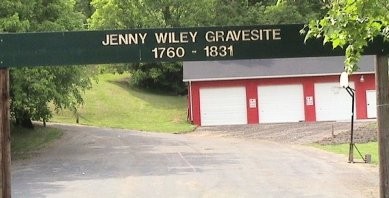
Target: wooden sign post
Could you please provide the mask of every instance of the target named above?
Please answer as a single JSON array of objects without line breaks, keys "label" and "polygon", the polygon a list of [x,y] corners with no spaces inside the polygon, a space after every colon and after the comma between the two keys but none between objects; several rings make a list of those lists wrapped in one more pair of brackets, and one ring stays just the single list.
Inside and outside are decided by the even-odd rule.
[{"label": "wooden sign post", "polygon": [[1,183],[1,197],[6,198],[11,197],[11,176],[10,171],[11,159],[10,152],[11,154],[10,147],[10,109],[9,98],[10,100],[9,91],[9,68],[2,68],[0,71],[0,130],[0,142],[1,152],[0,156],[1,170],[1,175],[0,179]]},{"label": "wooden sign post", "polygon": [[377,111],[378,138],[379,152],[379,162],[380,184],[380,197],[385,198],[389,198],[389,121],[389,90],[388,67],[388,60],[389,56],[377,55],[376,58],[376,68],[375,72],[376,77]]}]

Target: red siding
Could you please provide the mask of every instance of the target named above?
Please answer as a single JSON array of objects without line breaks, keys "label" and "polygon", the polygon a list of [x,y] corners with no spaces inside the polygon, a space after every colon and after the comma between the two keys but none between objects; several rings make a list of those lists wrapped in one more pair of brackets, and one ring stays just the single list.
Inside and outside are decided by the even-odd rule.
[{"label": "red siding", "polygon": [[187,101],[188,105],[187,112],[187,120],[193,123],[193,117],[192,110],[191,108],[193,107],[192,102],[192,87],[191,83],[188,83],[188,88]]},{"label": "red siding", "polygon": [[371,75],[364,75],[364,82],[360,82],[361,77],[362,75],[354,75],[351,79],[355,82],[355,86],[356,90],[355,94],[356,104],[356,119],[367,119],[367,108],[366,91],[369,90],[375,90],[375,79],[374,75],[370,74]]},{"label": "red siding", "polygon": [[192,102],[193,108],[192,106],[193,116],[193,124],[197,125],[201,125],[201,121],[200,106],[200,102],[199,89],[201,85],[201,83],[198,83],[192,82]]},{"label": "red siding", "polygon": [[[223,87],[231,87],[242,86],[246,87],[247,113],[248,121],[247,119],[248,124],[256,124],[259,122],[258,107],[258,98],[257,88],[261,85],[274,85],[297,84],[302,84],[304,91],[304,99],[305,103],[304,107],[305,115],[305,121],[310,122],[316,121],[315,102],[315,95],[314,84],[322,82],[339,82],[339,75],[334,76],[308,77],[281,78],[263,79],[237,80],[209,81],[192,82],[191,92],[193,107],[187,109],[192,109],[193,123],[197,125],[201,125],[200,106],[200,97],[199,92],[200,88]],[[364,82],[360,82],[361,75],[355,75],[351,77],[350,81],[354,81],[356,90],[356,119],[367,119],[366,90],[374,90],[375,88],[374,74],[364,74]],[[257,103],[256,108],[249,108],[249,99],[255,99]],[[307,97],[313,97],[313,105],[307,104]]]},{"label": "red siding", "polygon": [[[246,86],[247,104],[248,123],[249,124],[256,124],[259,122],[258,111],[258,102],[257,95],[258,97],[257,90],[257,84],[253,81],[248,81]],[[255,99],[256,103],[256,107],[255,108],[251,108],[249,107],[250,99]]]},{"label": "red siding", "polygon": [[[311,79],[307,78],[303,80],[304,97],[305,117],[305,121],[310,122],[316,121],[316,117],[315,102],[315,97],[314,83]],[[312,99],[313,99],[313,104],[308,104],[308,97]]]}]

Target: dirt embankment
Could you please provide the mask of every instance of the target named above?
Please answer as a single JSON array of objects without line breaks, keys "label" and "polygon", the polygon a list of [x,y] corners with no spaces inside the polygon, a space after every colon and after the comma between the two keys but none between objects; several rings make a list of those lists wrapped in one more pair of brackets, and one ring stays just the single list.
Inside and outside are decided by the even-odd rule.
[{"label": "dirt embankment", "polygon": [[[358,128],[354,130],[354,133],[353,138],[355,143],[365,143],[370,142],[377,141],[377,128],[375,123],[372,123],[367,125],[359,127]],[[347,130],[336,135],[329,137],[324,138],[321,140],[317,141],[317,143],[325,145],[328,144],[338,144],[349,143],[350,141],[351,135],[350,130]]]}]

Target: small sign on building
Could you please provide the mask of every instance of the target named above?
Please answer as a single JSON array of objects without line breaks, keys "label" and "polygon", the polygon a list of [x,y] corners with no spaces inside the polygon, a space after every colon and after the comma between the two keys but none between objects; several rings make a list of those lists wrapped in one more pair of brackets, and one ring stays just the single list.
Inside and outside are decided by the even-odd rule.
[{"label": "small sign on building", "polygon": [[313,106],[314,104],[313,100],[313,96],[307,96],[306,99],[306,105],[309,106]]},{"label": "small sign on building", "polygon": [[249,99],[249,108],[257,108],[256,99]]}]

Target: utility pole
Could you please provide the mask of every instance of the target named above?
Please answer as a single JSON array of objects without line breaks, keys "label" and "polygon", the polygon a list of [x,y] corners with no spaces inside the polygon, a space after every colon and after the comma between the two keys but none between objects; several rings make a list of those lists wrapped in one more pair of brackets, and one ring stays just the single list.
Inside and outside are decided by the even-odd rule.
[{"label": "utility pole", "polygon": [[0,188],[1,198],[11,198],[11,180],[10,167],[11,163],[10,146],[10,106],[9,101],[10,103],[9,86],[9,68],[2,68],[0,71],[0,130],[0,145],[1,153],[0,151],[1,175],[0,180],[1,184]]},{"label": "utility pole", "polygon": [[388,55],[377,55],[375,60],[376,68],[376,79],[377,101],[377,122],[378,128],[379,162],[379,168],[380,180],[379,185],[381,198],[389,198],[389,90],[388,67]]}]

